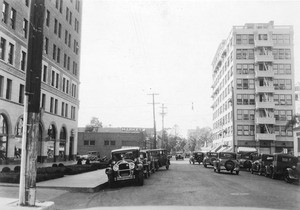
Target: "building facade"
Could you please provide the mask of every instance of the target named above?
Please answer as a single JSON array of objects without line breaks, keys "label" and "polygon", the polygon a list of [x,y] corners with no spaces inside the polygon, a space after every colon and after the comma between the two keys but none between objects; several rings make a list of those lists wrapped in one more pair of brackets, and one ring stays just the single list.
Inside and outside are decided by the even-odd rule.
[{"label": "building facade", "polygon": [[285,128],[287,121],[291,120],[295,112],[294,77],[293,44],[293,26],[276,26],[272,20],[268,23],[250,23],[243,26],[234,26],[231,31],[227,39],[221,42],[212,63],[213,69],[213,83],[212,87],[213,91],[212,97],[213,101],[212,107],[213,111],[213,137],[215,146],[224,145],[230,146],[232,150],[237,151],[239,147],[249,147],[256,148],[260,153],[293,152],[293,132],[292,127]]},{"label": "building facade", "polygon": [[295,126],[294,124],[294,155],[299,157],[300,155],[300,125],[299,121],[300,113],[300,84],[298,81],[295,86],[295,110],[297,118],[296,117],[297,122]]},{"label": "building facade", "polygon": [[[41,100],[40,104],[42,116],[39,127],[40,134],[40,138],[38,142],[38,162],[52,162],[73,159],[77,153],[77,133],[79,101],[78,96],[80,67],[81,20],[81,12],[82,6],[80,0],[45,0],[45,12],[43,32],[44,39],[43,46],[44,44],[41,74]],[[30,0],[0,0],[0,4],[2,8],[0,27],[0,37],[1,41],[0,48],[0,147],[1,163],[16,162],[20,160],[23,124],[24,100],[25,79],[27,59],[27,50],[29,27]]]},{"label": "building facade", "polygon": [[99,152],[101,157],[110,157],[112,150],[117,149],[124,147],[132,147],[137,146],[143,149],[149,148],[150,139],[149,134],[146,129],[140,128],[99,128],[97,132],[85,132],[85,128],[79,128],[78,135],[78,154],[80,155],[87,154],[88,151],[95,151]]}]

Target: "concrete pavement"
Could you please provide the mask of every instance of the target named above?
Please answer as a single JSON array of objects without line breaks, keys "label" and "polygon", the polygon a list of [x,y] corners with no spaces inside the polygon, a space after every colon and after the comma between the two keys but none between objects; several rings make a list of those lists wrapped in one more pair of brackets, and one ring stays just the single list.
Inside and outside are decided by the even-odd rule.
[{"label": "concrete pavement", "polygon": [[[74,175],[65,175],[64,177],[56,179],[39,182],[37,184],[37,188],[50,188],[66,190],[70,191],[83,192],[95,192],[101,189],[106,186],[107,182],[107,177],[105,173],[105,169],[101,169],[95,171]],[[36,202],[36,207],[26,207],[18,206],[18,199],[4,198],[0,198],[0,209],[19,210],[35,209],[36,210],[50,210],[55,209],[54,203],[50,201],[44,202]],[[0,191],[2,186],[19,187],[19,184],[4,183],[0,183]],[[15,166],[9,165],[11,169]]]}]

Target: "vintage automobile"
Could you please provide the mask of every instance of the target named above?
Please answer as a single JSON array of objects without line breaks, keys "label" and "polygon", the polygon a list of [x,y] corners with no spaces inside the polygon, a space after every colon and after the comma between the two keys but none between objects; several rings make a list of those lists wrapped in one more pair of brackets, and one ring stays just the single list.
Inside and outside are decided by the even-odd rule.
[{"label": "vintage automobile", "polygon": [[209,165],[213,166],[213,161],[216,160],[217,156],[218,158],[218,153],[216,152],[207,152],[205,155],[204,159],[203,160],[203,165],[206,169],[207,165]]},{"label": "vintage automobile", "polygon": [[266,176],[270,176],[271,178],[275,179],[279,177],[283,177],[286,181],[291,182],[298,182],[299,178],[298,174],[290,170],[292,170],[296,169],[298,158],[292,155],[288,154],[279,153],[275,153],[274,156],[274,158],[271,164],[265,167],[265,172]]},{"label": "vintage automobile", "polygon": [[150,150],[141,150],[140,153],[140,157],[143,163],[144,174],[145,178],[146,178],[150,177],[151,173],[155,173],[155,170],[153,158],[151,157]]},{"label": "vintage automobile", "polygon": [[203,162],[204,157],[204,153],[202,152],[193,152],[189,160],[190,165],[191,163],[195,164],[195,162],[198,162],[200,165],[202,161]]},{"label": "vintage automobile", "polygon": [[213,161],[214,167],[214,172],[216,172],[220,173],[221,170],[226,170],[230,172],[231,173],[233,173],[234,170],[238,176],[240,168],[239,163],[237,159],[237,154],[232,152],[219,152],[218,155],[217,159]]},{"label": "vintage automobile", "polygon": [[158,171],[160,167],[164,167],[165,166],[167,170],[169,169],[170,161],[168,157],[167,150],[165,149],[152,149],[150,150],[149,150],[154,162],[154,166],[156,171]]},{"label": "vintage automobile", "polygon": [[177,160],[181,159],[184,160],[184,157],[182,153],[177,153],[175,156],[176,161]]},{"label": "vintage automobile", "polygon": [[109,166],[105,171],[108,177],[108,182],[110,187],[114,187],[119,181],[133,180],[138,185],[143,185],[144,183],[143,163],[140,159],[140,148],[138,147],[134,147],[130,148],[125,148],[113,150],[111,151],[111,155],[112,157],[110,161]]},{"label": "vintage automobile", "polygon": [[76,158],[78,161],[79,159],[84,160],[95,161],[99,159],[100,157],[100,153],[96,151],[88,151],[87,154],[83,155],[77,155]]},{"label": "vintage automobile", "polygon": [[252,166],[250,170],[252,174],[255,172],[257,172],[258,175],[262,175],[265,174],[265,170],[266,166],[270,165],[271,164],[272,164],[274,156],[269,154],[261,154],[259,159],[254,161],[252,164]]},{"label": "vintage automobile", "polygon": [[256,154],[252,152],[244,152],[242,151],[237,153],[239,154],[237,155],[240,166],[240,168],[243,168],[247,170],[250,170],[252,166],[252,154]]}]

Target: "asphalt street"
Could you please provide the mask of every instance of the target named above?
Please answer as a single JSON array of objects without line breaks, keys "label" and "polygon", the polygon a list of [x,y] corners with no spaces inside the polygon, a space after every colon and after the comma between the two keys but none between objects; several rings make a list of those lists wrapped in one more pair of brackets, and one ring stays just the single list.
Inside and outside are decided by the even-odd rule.
[{"label": "asphalt street", "polygon": [[[249,172],[241,171],[239,175],[222,172],[220,174],[214,173],[212,168],[205,168],[200,164],[190,165],[187,159],[183,160],[171,161],[171,165],[169,170],[162,168],[157,172],[151,175],[151,177],[145,180],[144,186],[137,186],[133,183],[124,183],[113,189],[107,188],[95,193],[81,193],[50,189],[38,189],[36,198],[40,201],[54,201],[57,209],[78,209],[104,207],[144,206],[145,208],[151,206],[190,206],[213,207],[250,207],[263,208],[286,209],[299,209],[300,205],[300,185],[288,184],[281,180],[274,180],[261,176],[253,175]],[[0,187],[0,197],[18,198],[18,188],[14,187]]]}]

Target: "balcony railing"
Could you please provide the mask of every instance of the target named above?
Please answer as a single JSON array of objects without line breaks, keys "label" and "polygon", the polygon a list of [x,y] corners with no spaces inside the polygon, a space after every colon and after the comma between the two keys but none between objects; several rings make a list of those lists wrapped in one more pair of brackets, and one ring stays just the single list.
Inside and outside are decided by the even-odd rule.
[{"label": "balcony railing", "polygon": [[256,133],[256,139],[257,141],[262,140],[266,140],[275,141],[276,139],[276,135],[271,133]]},{"label": "balcony railing", "polygon": [[274,86],[272,85],[266,86],[262,86],[256,85],[256,87],[255,92],[258,93],[273,93],[274,91]]},{"label": "balcony railing", "polygon": [[257,123],[255,124],[275,124],[275,118],[273,117],[266,117],[256,116],[255,122]]},{"label": "balcony railing", "polygon": [[271,52],[267,54],[262,54],[256,53],[255,56],[255,62],[273,62],[274,58],[273,54]]},{"label": "balcony railing", "polygon": [[261,109],[259,108],[264,109],[269,109],[267,108],[271,109],[274,109],[275,107],[275,103],[272,101],[267,101],[261,102],[257,100],[256,103],[256,109]]},{"label": "balcony railing", "polygon": [[273,41],[269,40],[254,40],[255,47],[273,47]]},{"label": "balcony railing", "polygon": [[256,69],[255,72],[255,76],[258,77],[272,77],[273,79],[274,75],[274,70],[273,72],[272,68],[269,67],[269,69],[265,71]]}]

